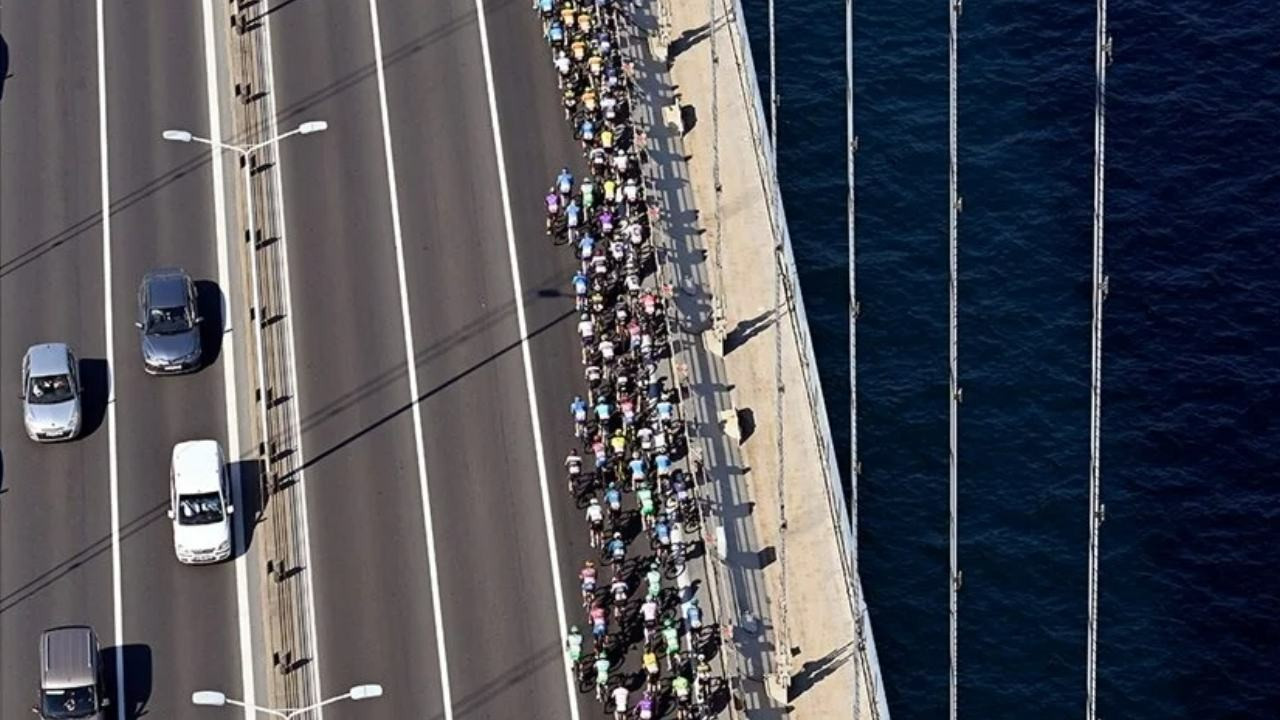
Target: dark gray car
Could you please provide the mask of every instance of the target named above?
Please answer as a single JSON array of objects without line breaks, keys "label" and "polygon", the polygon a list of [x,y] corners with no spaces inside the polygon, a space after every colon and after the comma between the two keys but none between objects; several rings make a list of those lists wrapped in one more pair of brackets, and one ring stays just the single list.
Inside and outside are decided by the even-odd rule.
[{"label": "dark gray car", "polygon": [[197,370],[201,365],[202,353],[196,288],[189,275],[180,268],[167,268],[149,271],[142,280],[138,293],[138,318],[136,324],[141,332],[141,350],[145,371],[151,374],[174,374]]}]

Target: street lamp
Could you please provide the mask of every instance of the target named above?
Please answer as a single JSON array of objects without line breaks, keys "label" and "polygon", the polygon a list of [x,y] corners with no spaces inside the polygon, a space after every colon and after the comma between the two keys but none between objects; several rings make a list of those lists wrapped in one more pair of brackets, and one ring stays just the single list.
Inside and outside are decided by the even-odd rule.
[{"label": "street lamp", "polygon": [[201,137],[182,129],[169,129],[162,132],[163,140],[185,143],[194,142],[237,153],[241,158],[247,214],[247,226],[250,242],[255,242],[251,252],[252,299],[255,311],[255,343],[257,354],[257,377],[260,390],[259,407],[259,419],[261,427],[263,463],[270,464],[270,440],[268,434],[267,411],[267,386],[265,380],[265,359],[263,353],[262,328],[264,319],[258,284],[259,274],[257,254],[255,218],[251,179],[251,155],[258,150],[295,135],[306,135],[327,130],[327,121],[308,121],[300,124],[294,129],[253,145],[233,145],[214,139]]},{"label": "street lamp", "polygon": [[245,703],[241,701],[229,698],[223,692],[208,690],[193,692],[192,703],[198,706],[212,706],[219,707],[230,705],[247,708],[259,712],[289,720],[302,714],[336,702],[349,699],[356,701],[380,697],[384,691],[380,684],[362,684],[353,687],[346,693],[303,708],[271,709]]}]

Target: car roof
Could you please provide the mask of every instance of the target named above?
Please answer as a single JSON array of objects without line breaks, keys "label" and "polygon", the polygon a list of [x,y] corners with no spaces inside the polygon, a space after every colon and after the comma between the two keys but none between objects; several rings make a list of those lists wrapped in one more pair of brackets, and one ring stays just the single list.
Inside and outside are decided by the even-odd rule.
[{"label": "car roof", "polygon": [[29,364],[29,371],[32,376],[41,376],[65,374],[70,371],[69,364],[70,347],[64,343],[45,343],[32,346],[27,350],[27,360]]},{"label": "car roof", "polygon": [[172,457],[173,481],[178,494],[217,492],[221,486],[221,451],[217,440],[195,440],[178,443],[174,446]]},{"label": "car roof", "polygon": [[97,641],[93,629],[87,626],[64,626],[47,630],[42,634],[40,647],[41,661],[41,687],[45,690],[52,690],[84,687],[96,684]]},{"label": "car roof", "polygon": [[143,277],[144,293],[148,307],[176,307],[185,306],[187,302],[187,282],[189,278],[186,272],[180,268],[161,268],[149,272]]}]

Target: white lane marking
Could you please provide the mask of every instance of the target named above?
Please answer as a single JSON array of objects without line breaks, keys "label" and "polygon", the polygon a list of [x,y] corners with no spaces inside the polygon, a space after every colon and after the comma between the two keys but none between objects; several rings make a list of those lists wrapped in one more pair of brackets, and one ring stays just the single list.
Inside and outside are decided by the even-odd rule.
[{"label": "white lane marking", "polygon": [[[311,656],[309,665],[312,685],[318,697],[313,699],[318,702],[325,697],[321,685],[319,654],[319,636],[317,632],[310,538],[307,493],[304,471],[298,469],[296,477],[300,500],[302,560],[305,571],[298,576],[305,584],[307,630],[311,639]],[[288,234],[285,221],[281,159],[277,146],[275,154],[276,161],[272,170],[274,186],[276,225],[279,232],[279,245],[284,272],[282,276],[286,346],[287,357],[285,363],[291,387],[298,393],[299,385],[296,370],[296,355],[292,319],[292,299],[288,252]],[[272,137],[279,137],[274,84],[274,67],[270,28],[271,19],[269,14],[262,19],[268,111],[268,128]],[[291,432],[297,445],[298,467],[304,467],[306,461],[299,415],[296,409],[292,414]],[[312,712],[315,720],[323,720],[323,708],[317,708]]]},{"label": "white lane marking", "polygon": [[392,144],[381,38],[376,0],[369,0],[369,5],[374,47],[377,82],[383,134],[385,160],[387,172],[403,329],[417,459],[419,484],[422,501],[434,624],[444,715],[444,720],[452,720],[453,714],[438,577],[438,570],[425,455],[415,351],[404,257],[402,230]]},{"label": "white lane marking", "polygon": [[[238,396],[235,374],[235,333],[228,328],[222,335],[221,357],[222,361],[228,454],[237,461],[234,488],[239,514],[234,541],[236,558],[234,562],[240,661],[245,720],[253,720],[255,713],[251,708],[256,702],[255,682],[252,649],[252,628],[248,595],[247,556],[245,525],[248,520],[243,502],[243,473],[239,471],[242,459],[239,432]],[[214,195],[214,212],[219,290],[224,296],[229,297],[230,289],[229,251],[227,234],[225,193],[222,149],[209,147]],[[202,5],[205,72],[210,138],[222,139],[212,0],[203,0]],[[230,301],[224,304],[223,323],[229,323]]]},{"label": "white lane marking", "polygon": [[103,284],[106,369],[106,417],[108,437],[108,466],[111,514],[111,543],[114,642],[115,647],[117,720],[126,720],[124,648],[123,600],[120,534],[120,503],[114,373],[113,302],[109,173],[109,154],[107,120],[107,101],[105,59],[105,19],[104,0],[96,0],[97,65],[102,221]]},{"label": "white lane marking", "polygon": [[[503,147],[496,98],[496,94],[483,0],[475,0],[492,131],[502,200],[506,236],[510,261],[521,349],[535,450],[554,595],[561,638],[567,638],[566,614],[563,596],[563,589],[546,467],[546,460],[539,419],[539,414],[529,346],[529,333],[523,300],[524,294],[519,268]],[[578,698],[570,662],[567,653],[561,653],[564,667],[564,677],[571,719],[579,720]]]}]

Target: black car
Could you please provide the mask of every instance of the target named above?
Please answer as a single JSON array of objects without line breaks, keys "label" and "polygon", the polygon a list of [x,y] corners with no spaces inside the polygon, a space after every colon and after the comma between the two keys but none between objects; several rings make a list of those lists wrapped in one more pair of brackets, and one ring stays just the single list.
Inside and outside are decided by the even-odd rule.
[{"label": "black car", "polygon": [[172,374],[188,372],[199,369],[202,359],[202,352],[196,289],[189,275],[181,267],[152,270],[143,277],[138,292],[138,319],[136,323],[141,332],[141,347],[144,369],[151,374]]}]

